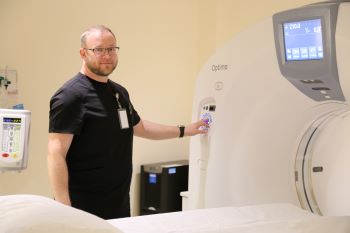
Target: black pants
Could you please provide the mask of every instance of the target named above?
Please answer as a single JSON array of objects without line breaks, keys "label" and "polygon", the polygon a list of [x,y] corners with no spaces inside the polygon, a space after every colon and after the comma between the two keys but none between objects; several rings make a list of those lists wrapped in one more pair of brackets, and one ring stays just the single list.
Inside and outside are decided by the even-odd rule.
[{"label": "black pants", "polygon": [[114,191],[101,194],[102,193],[94,193],[78,191],[74,191],[70,190],[70,194],[71,202],[72,206],[95,215],[104,219],[113,219],[117,218],[130,217],[130,200],[129,193],[123,194],[117,191]]}]

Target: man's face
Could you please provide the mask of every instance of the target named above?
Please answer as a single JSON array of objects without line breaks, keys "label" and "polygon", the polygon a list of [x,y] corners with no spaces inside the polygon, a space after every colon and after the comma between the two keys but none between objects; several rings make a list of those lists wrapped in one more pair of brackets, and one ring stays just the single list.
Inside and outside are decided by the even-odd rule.
[{"label": "man's face", "polygon": [[86,67],[93,73],[99,76],[107,76],[113,72],[117,65],[118,61],[117,51],[115,52],[109,50],[116,47],[116,41],[114,37],[111,33],[104,31],[93,31],[86,39],[86,45],[85,54],[83,57]]}]

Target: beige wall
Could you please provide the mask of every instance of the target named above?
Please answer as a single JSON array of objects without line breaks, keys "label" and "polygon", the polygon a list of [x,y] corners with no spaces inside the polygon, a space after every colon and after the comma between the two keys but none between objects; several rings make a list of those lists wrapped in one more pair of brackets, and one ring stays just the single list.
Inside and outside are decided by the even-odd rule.
[{"label": "beige wall", "polygon": [[[18,70],[20,99],[27,109],[32,110],[32,119],[30,143],[30,155],[28,169],[20,173],[10,173],[0,174],[0,195],[23,193],[29,193],[52,196],[47,177],[46,159],[49,99],[58,87],[80,70],[81,62],[79,56],[79,37],[83,30],[92,25],[104,24],[110,27],[116,34],[121,48],[119,66],[110,78],[125,86],[129,91],[135,107],[142,117],[159,123],[170,124],[186,123],[190,121],[195,78],[201,66],[216,49],[224,44],[240,31],[260,20],[270,16],[275,12],[315,2],[310,0],[274,0],[258,1],[214,0],[103,0],[99,1],[85,0],[63,1],[49,0],[0,0],[0,69],[7,67]],[[134,176],[132,191],[134,214],[138,214],[138,175],[141,164],[188,158],[189,138],[161,141],[149,141],[136,138],[134,149]]]}]

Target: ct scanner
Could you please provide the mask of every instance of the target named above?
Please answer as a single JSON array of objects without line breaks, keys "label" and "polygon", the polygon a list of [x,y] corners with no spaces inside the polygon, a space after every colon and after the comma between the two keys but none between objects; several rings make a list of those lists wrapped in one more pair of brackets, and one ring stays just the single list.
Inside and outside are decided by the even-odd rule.
[{"label": "ct scanner", "polygon": [[350,215],[350,142],[350,110],[349,106],[350,90],[350,1],[329,1],[281,12],[241,33],[213,55],[203,67],[197,79],[194,101],[193,120],[204,119],[210,123],[209,134],[191,138],[189,166],[189,187],[187,195],[187,208],[191,209],[285,202],[291,203],[321,215]]}]

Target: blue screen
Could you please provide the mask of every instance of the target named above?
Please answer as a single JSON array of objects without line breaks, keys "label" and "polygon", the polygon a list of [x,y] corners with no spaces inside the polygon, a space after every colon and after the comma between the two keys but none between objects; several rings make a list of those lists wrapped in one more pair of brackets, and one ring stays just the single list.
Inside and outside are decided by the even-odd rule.
[{"label": "blue screen", "polygon": [[168,174],[176,174],[176,168],[169,168],[168,170]]},{"label": "blue screen", "polygon": [[284,38],[285,50],[285,55],[286,61],[293,61],[300,60],[298,61],[307,60],[319,60],[324,58],[323,48],[322,31],[321,19],[315,19],[309,20],[283,23]]},{"label": "blue screen", "polygon": [[3,122],[10,123],[21,123],[21,118],[14,118],[4,117],[3,120]]},{"label": "blue screen", "polygon": [[150,173],[149,175],[149,179],[148,180],[150,184],[156,184],[157,182],[157,175],[153,173]]}]

